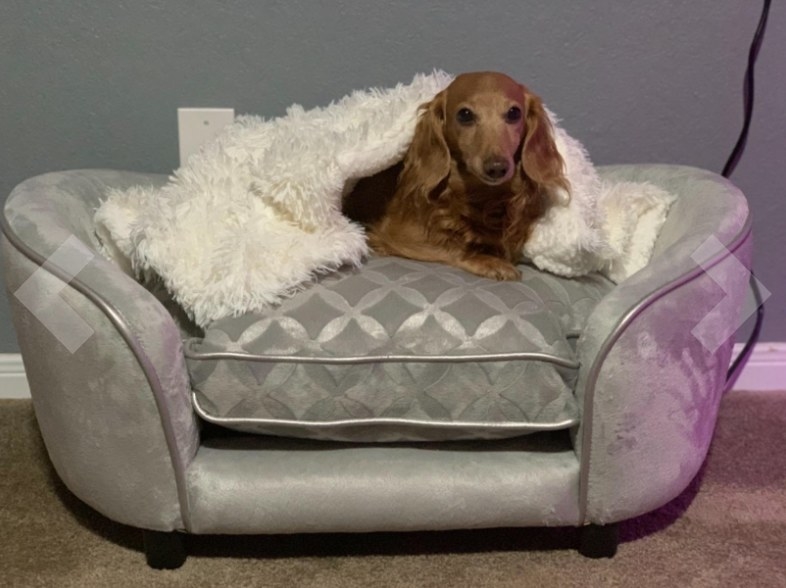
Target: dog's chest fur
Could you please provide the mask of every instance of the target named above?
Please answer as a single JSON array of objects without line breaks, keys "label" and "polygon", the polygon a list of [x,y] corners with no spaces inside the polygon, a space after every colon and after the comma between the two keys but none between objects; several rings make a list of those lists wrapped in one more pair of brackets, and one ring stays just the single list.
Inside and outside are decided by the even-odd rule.
[{"label": "dog's chest fur", "polygon": [[516,242],[522,241],[527,237],[516,235],[514,219],[515,211],[511,210],[514,194],[512,185],[508,184],[500,186],[468,185],[461,179],[449,181],[448,189],[437,199],[432,228],[440,232],[450,241],[457,245],[467,246],[479,253],[483,253],[511,260],[518,257]]}]

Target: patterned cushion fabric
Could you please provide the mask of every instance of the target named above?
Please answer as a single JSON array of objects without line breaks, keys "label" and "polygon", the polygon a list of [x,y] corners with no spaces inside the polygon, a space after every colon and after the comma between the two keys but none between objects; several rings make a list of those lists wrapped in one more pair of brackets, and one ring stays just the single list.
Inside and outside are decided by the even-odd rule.
[{"label": "patterned cushion fabric", "polygon": [[445,265],[388,257],[370,258],[361,269],[344,269],[328,275],[270,312],[219,320],[207,327],[204,337],[189,339],[186,350],[197,412],[208,421],[247,432],[344,441],[413,441],[508,437],[536,431],[566,428],[578,423],[579,413],[572,391],[578,366],[572,345],[591,309],[614,286],[600,275],[570,280],[546,274],[526,265],[520,282],[494,282]]}]

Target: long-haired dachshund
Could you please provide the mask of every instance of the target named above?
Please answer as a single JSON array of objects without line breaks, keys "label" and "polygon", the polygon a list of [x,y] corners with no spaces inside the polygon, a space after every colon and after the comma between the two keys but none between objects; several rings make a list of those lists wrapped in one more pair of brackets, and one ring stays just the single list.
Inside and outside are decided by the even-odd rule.
[{"label": "long-haired dachshund", "polygon": [[554,143],[551,124],[540,99],[526,88],[504,74],[489,72],[461,74],[431,101],[422,105],[413,140],[402,163],[360,182],[344,200],[344,213],[367,226],[369,243],[373,250],[382,255],[395,255],[418,260],[444,262],[481,276],[501,280],[519,279],[520,273],[516,267],[533,222],[544,214],[558,189],[568,190],[563,161]]}]

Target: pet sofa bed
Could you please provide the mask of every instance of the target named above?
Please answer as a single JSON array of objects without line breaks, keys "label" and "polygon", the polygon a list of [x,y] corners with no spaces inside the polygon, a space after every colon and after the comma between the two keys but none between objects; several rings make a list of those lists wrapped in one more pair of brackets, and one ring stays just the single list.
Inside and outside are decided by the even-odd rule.
[{"label": "pet sofa bed", "polygon": [[176,567],[185,561],[184,534],[256,534],[397,531],[534,526],[579,526],[579,551],[590,556],[612,556],[617,548],[617,523],[657,508],[681,493],[699,470],[710,444],[730,358],[734,326],[745,293],[751,258],[751,224],[745,197],[731,183],[708,171],[665,164],[598,167],[602,179],[651,183],[676,195],[647,267],[616,285],[598,274],[567,280],[524,265],[521,283],[497,283],[442,266],[392,258],[370,258],[362,267],[332,272],[267,314],[227,318],[198,329],[159,291],[141,286],[124,268],[100,255],[93,214],[108,189],[163,185],[167,176],[92,170],[51,173],[24,181],[7,199],[1,224],[5,283],[41,433],[57,473],[76,496],[112,520],[143,529],[148,563],[155,567]]}]

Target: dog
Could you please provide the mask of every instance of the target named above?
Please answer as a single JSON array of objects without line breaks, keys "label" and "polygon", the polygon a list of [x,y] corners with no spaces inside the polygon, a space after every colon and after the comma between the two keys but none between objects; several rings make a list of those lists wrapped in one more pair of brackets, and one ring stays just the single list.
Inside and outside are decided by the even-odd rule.
[{"label": "dog", "polygon": [[534,224],[554,201],[557,190],[569,191],[564,163],[554,142],[552,126],[541,99],[507,75],[494,72],[476,72],[459,75],[428,103],[421,105],[413,139],[401,163],[360,181],[342,202],[344,214],[366,226],[369,246],[379,255],[393,255],[418,260],[446,263],[480,276],[497,280],[518,280],[521,274],[515,265],[521,261],[522,249]]}]

